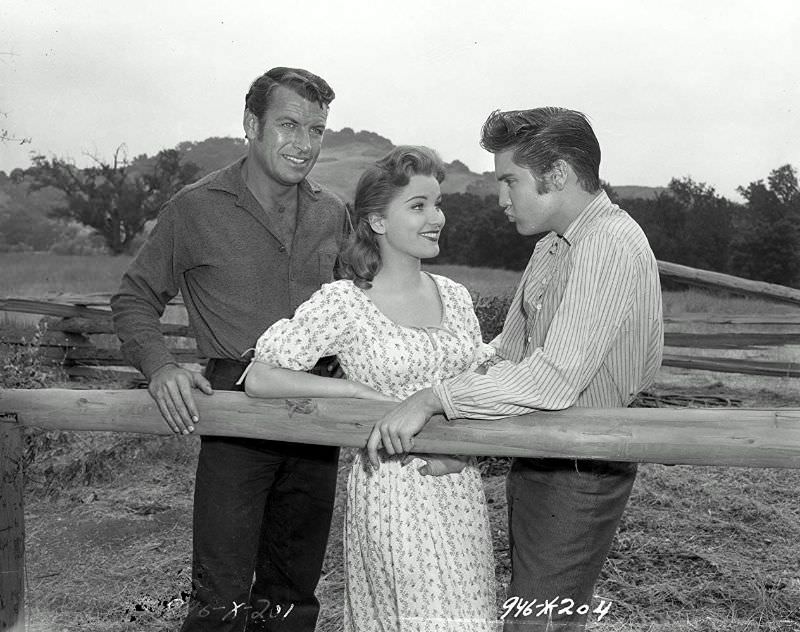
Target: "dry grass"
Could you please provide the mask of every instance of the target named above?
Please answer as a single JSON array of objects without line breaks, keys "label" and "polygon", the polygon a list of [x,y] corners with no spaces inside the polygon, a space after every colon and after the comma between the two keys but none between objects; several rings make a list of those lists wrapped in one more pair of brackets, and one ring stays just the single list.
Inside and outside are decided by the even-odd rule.
[{"label": "dry grass", "polygon": [[63,293],[76,293],[111,292],[116,289],[121,277],[131,260],[129,256],[114,257],[105,255],[91,256],[73,256],[34,252],[32,253],[0,253],[0,267],[3,271],[0,281],[0,296],[42,296]]}]

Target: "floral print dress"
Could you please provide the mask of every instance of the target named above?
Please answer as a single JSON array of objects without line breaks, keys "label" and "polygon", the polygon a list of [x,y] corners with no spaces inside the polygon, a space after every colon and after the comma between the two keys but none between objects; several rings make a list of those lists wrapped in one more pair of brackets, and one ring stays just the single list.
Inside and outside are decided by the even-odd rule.
[{"label": "floral print dress", "polygon": [[[420,475],[417,470],[424,462],[417,459],[403,467],[400,457],[384,456],[377,473],[366,467],[364,455],[359,451],[349,472],[344,537],[346,575],[344,621],[347,632],[482,632],[496,629],[494,562],[488,516],[480,474],[472,462],[462,472],[437,477]],[[346,279],[326,284],[298,309],[292,319],[279,320],[264,333],[257,343],[254,360],[294,370],[308,370],[323,356],[336,355],[348,378],[365,384],[385,394],[403,399],[439,380],[464,372],[491,358],[495,350],[483,343],[469,293],[464,287],[445,277],[433,275],[443,306],[442,322],[436,329],[399,326],[383,314],[362,290]]]}]

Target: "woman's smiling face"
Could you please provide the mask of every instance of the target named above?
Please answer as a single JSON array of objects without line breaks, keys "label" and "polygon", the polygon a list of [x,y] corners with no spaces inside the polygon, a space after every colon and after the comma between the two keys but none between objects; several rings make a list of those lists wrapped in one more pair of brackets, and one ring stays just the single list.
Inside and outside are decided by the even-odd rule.
[{"label": "woman's smiling face", "polygon": [[391,253],[400,253],[420,259],[433,258],[439,254],[438,242],[441,230],[445,223],[445,217],[441,207],[441,192],[439,183],[434,176],[415,175],[410,178],[409,183],[398,192],[389,203],[383,215],[374,217],[371,222],[374,231],[383,236],[380,240],[382,257]]}]

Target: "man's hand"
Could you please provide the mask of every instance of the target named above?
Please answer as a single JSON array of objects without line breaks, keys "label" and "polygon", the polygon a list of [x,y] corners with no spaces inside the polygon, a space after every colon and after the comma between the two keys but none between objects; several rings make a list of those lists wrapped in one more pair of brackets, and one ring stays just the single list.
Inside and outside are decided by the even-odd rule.
[{"label": "man's hand", "polygon": [[378,449],[382,446],[389,455],[400,454],[410,452],[413,447],[413,438],[424,426],[432,415],[443,412],[441,403],[431,389],[427,388],[413,394],[375,424],[366,445],[369,461],[374,469],[378,470],[379,464]]},{"label": "man's hand", "polygon": [[213,394],[213,389],[207,379],[200,374],[172,364],[168,364],[160,368],[152,375],[148,388],[150,394],[157,404],[162,415],[170,429],[177,434],[188,434],[194,431],[194,423],[199,422],[199,417],[192,393],[192,388],[197,388],[208,395]]}]

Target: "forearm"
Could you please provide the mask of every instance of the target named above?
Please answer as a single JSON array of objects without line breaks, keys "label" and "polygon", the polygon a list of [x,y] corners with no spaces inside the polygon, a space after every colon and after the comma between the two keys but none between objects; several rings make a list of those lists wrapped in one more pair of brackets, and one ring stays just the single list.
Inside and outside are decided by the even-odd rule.
[{"label": "forearm", "polygon": [[343,398],[355,396],[355,390],[351,381],[343,379],[335,379],[311,374],[306,372],[270,366],[259,362],[254,362],[249,369],[245,379],[245,390],[248,396],[266,398],[307,397],[326,398]]},{"label": "forearm", "polygon": [[477,372],[463,374],[437,384],[435,390],[442,403],[446,416],[451,418],[497,419],[529,413],[535,410],[558,410],[566,408],[574,404],[581,390],[580,384],[584,381],[583,373],[577,372],[574,367],[565,367],[538,351],[520,363],[502,361],[489,367],[483,375]]},{"label": "forearm", "polygon": [[126,360],[133,366],[139,369],[149,379],[156,370],[169,363],[176,363],[169,351],[161,331],[158,308],[132,295],[119,293],[112,298],[111,303],[114,328],[121,343],[120,349]]},{"label": "forearm", "polygon": [[147,241],[123,276],[117,293],[111,298],[112,316],[115,330],[121,342],[121,349],[126,359],[134,366],[138,368],[150,379],[153,373],[166,364],[175,362],[167,347],[166,342],[161,332],[160,319],[167,304],[179,291],[178,283],[183,269],[178,263],[179,246],[172,237],[176,233],[173,214],[165,207]]}]

